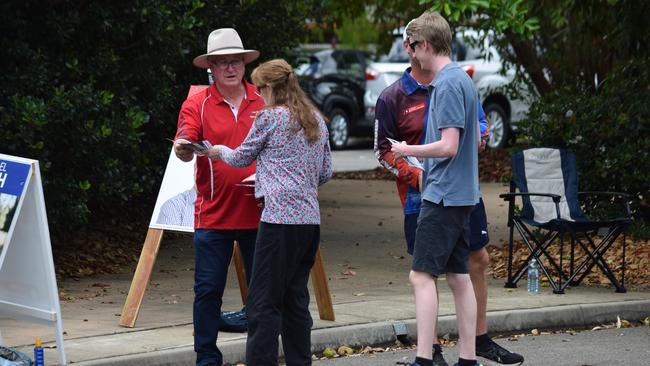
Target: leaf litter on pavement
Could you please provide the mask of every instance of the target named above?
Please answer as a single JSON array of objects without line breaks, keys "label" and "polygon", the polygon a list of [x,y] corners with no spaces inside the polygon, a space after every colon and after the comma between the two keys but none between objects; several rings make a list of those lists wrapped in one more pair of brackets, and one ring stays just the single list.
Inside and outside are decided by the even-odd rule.
[{"label": "leaf litter on pavement", "polygon": [[[627,237],[626,241],[625,256],[625,287],[629,290],[650,290],[650,240],[638,239]],[[501,248],[490,244],[487,248],[490,256],[489,272],[495,278],[507,279],[508,245],[504,244]],[[622,238],[619,237],[608,251],[602,256],[619,281],[621,270]],[[595,266],[579,285],[582,286],[607,287],[612,286],[610,280]],[[517,268],[523,263],[530,253],[529,249],[520,239],[513,247],[513,268]],[[569,245],[565,245],[563,256],[563,270],[568,272],[570,267],[570,256]],[[574,261],[577,265],[587,258],[587,254],[576,244]],[[551,245],[546,249],[550,256],[559,264],[559,245]],[[540,272],[540,286],[549,287],[548,279]],[[551,274],[557,276],[557,272],[550,266],[546,266]]]},{"label": "leaf litter on pavement", "polygon": [[[364,345],[356,346],[344,345],[327,347],[321,351],[312,354],[312,361],[316,361],[344,357],[358,357],[362,356],[371,357],[375,354],[409,349],[416,350],[416,344],[409,340],[408,345],[397,340],[391,344],[375,345]],[[568,328],[547,330],[533,329],[525,333],[519,333],[507,335],[495,335],[491,337],[494,339],[501,339],[512,342],[517,342],[520,338],[564,334],[570,337],[582,332],[597,331],[603,329],[625,328],[643,326],[650,326],[650,316],[646,317],[643,321],[635,322],[627,321],[618,317],[611,322],[589,329],[580,329]],[[438,338],[441,346],[447,348],[457,346],[458,342],[450,334],[446,334]],[[237,362],[228,366],[247,366],[242,362]],[[566,338],[562,342],[571,342],[570,338]],[[281,365],[285,364],[280,362]]]}]

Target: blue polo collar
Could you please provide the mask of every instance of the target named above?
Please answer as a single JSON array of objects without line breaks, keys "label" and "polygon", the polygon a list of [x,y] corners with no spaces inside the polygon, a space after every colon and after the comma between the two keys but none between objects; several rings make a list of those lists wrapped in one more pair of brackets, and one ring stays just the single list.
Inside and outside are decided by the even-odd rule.
[{"label": "blue polo collar", "polygon": [[423,90],[427,90],[427,86],[420,85],[414,78],[410,75],[411,67],[408,67],[404,72],[401,78],[401,82],[403,86],[406,93],[410,96],[418,90],[422,89]]}]

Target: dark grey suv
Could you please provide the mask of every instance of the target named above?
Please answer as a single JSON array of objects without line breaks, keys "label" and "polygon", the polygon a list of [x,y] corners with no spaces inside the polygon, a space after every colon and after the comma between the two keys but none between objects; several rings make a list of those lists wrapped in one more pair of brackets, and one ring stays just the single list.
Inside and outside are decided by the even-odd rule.
[{"label": "dark grey suv", "polygon": [[358,50],[330,49],[317,52],[310,56],[310,61],[295,68],[300,80],[301,86],[316,105],[329,120],[330,143],[332,149],[342,149],[346,147],[350,136],[372,137],[374,121],[366,117],[363,100],[366,84],[366,69],[370,56],[367,52]]}]

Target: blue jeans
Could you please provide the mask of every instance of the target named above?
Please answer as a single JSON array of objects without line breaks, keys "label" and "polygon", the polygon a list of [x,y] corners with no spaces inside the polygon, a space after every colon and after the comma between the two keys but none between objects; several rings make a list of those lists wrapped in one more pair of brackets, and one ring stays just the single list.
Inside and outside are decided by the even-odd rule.
[{"label": "blue jeans", "polygon": [[196,365],[201,366],[214,364],[221,365],[223,357],[216,345],[222,304],[222,298],[227,279],[227,274],[233,251],[233,244],[235,240],[239,242],[245,266],[247,281],[252,278],[252,266],[255,242],[257,230],[216,230],[196,229],[194,235],[195,257],[195,271],[193,315],[194,333],[194,348],[197,355]]}]

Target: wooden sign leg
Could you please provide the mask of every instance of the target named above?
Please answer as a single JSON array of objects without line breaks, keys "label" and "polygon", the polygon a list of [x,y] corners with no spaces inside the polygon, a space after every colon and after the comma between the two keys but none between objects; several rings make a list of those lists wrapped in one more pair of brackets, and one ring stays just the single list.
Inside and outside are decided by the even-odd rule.
[{"label": "wooden sign leg", "polygon": [[119,324],[120,326],[132,328],[135,324],[144,296],[146,288],[150,279],[163,235],[163,229],[149,228],[132,282],[125,304],[120,317]]},{"label": "wooden sign leg", "polygon": [[330,293],[328,285],[327,276],[325,272],[320,249],[320,246],[316,253],[314,264],[311,271],[312,282],[319,312],[320,319],[334,321],[335,317]]},{"label": "wooden sign leg", "polygon": [[247,293],[247,282],[244,263],[239,244],[237,241],[235,241],[232,259],[234,263],[236,271],[239,284],[240,292],[243,305],[246,305]]}]

